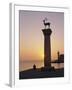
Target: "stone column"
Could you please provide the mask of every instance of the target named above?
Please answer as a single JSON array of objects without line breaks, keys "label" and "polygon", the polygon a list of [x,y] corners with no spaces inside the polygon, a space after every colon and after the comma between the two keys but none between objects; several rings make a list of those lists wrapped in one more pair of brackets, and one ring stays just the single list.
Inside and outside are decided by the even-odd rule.
[{"label": "stone column", "polygon": [[50,68],[51,66],[51,42],[50,38],[52,31],[50,28],[49,26],[49,28],[45,29],[47,28],[43,29],[42,30],[42,31],[44,35],[44,67],[46,67]]}]

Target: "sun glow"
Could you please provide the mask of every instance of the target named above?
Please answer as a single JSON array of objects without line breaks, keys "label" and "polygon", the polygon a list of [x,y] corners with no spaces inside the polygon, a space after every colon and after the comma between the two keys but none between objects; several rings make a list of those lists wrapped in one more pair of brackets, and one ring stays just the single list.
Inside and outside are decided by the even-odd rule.
[{"label": "sun glow", "polygon": [[52,32],[51,37],[51,60],[53,60],[57,59],[57,51],[60,51],[60,53],[63,53],[64,49],[64,20],[63,22],[64,18],[64,14],[62,13],[52,12],[54,13],[50,12],[52,13],[48,12],[50,13],[46,12],[38,12],[20,11],[20,60],[44,60],[44,36],[42,32],[43,27],[44,29],[43,22],[40,20],[44,20],[42,19],[46,16],[48,16],[49,20],[50,18]]},{"label": "sun glow", "polygon": [[39,56],[42,61],[44,58],[44,50],[41,48],[38,53],[39,53]]}]

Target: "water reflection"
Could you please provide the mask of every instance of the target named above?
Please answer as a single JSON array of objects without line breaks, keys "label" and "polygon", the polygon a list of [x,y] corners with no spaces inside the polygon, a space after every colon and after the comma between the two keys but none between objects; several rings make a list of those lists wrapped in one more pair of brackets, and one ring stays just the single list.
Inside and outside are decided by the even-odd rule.
[{"label": "water reflection", "polygon": [[60,68],[64,68],[64,63],[52,63],[51,65],[55,67],[55,69]]}]

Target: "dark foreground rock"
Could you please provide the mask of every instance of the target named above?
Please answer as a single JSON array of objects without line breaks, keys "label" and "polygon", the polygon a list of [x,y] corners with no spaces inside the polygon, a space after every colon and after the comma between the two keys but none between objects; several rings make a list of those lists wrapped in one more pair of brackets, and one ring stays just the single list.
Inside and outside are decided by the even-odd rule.
[{"label": "dark foreground rock", "polygon": [[50,70],[44,69],[46,70],[42,69],[35,69],[37,70],[31,69],[24,71],[19,72],[19,79],[26,79],[39,78],[47,78],[60,77],[64,77],[64,68],[60,68],[62,69],[54,69]]}]

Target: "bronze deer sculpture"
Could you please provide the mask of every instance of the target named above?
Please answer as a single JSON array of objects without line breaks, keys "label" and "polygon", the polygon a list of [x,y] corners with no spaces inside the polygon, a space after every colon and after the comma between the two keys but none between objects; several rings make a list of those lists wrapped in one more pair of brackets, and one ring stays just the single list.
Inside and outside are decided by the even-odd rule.
[{"label": "bronze deer sculpture", "polygon": [[45,20],[43,20],[43,22],[46,29],[47,25],[49,29],[50,27],[50,23],[49,22],[45,22]]}]

